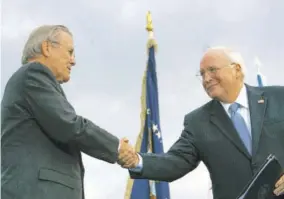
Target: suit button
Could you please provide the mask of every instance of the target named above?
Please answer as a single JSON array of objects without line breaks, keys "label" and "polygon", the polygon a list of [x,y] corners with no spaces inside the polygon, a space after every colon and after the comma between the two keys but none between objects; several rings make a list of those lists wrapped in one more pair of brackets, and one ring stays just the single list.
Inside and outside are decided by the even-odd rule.
[{"label": "suit button", "polygon": [[252,167],[253,174],[257,173],[258,171],[258,165],[256,163],[252,163],[251,167]]}]

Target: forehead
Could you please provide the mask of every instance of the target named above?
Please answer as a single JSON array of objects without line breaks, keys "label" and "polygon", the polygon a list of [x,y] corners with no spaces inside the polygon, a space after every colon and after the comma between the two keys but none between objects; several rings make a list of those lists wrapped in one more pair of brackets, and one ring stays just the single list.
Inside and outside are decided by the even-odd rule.
[{"label": "forehead", "polygon": [[58,41],[62,44],[64,44],[71,47],[72,45],[73,47],[73,39],[71,35],[65,32],[61,31],[58,35]]},{"label": "forehead", "polygon": [[207,51],[209,52],[205,53],[200,62],[200,68],[205,68],[211,66],[219,67],[220,66],[229,63],[230,61],[229,57],[228,57],[224,51],[217,50],[213,50],[211,51]]}]

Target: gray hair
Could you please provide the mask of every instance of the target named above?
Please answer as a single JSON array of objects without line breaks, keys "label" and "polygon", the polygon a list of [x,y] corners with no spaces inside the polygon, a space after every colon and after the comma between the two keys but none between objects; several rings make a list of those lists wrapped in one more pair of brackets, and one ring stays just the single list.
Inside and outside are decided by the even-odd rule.
[{"label": "gray hair", "polygon": [[45,41],[49,41],[52,43],[58,43],[58,37],[57,37],[60,33],[61,32],[65,32],[71,35],[72,37],[72,34],[67,27],[66,27],[62,25],[43,25],[33,30],[28,39],[24,47],[21,61],[23,65],[27,63],[28,63],[29,59],[31,59],[37,57],[37,56],[42,54],[42,43]]},{"label": "gray hair", "polygon": [[240,53],[229,48],[222,46],[214,46],[216,47],[211,47],[206,50],[206,52],[214,50],[220,50],[225,53],[230,60],[232,62],[240,65],[241,67],[241,68],[244,78],[247,72],[246,66],[243,58]]}]

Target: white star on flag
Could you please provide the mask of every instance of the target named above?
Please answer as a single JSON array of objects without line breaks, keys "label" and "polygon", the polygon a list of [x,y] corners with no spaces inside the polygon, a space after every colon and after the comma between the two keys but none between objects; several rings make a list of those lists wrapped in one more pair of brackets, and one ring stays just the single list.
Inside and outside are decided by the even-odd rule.
[{"label": "white star on flag", "polygon": [[156,134],[159,139],[161,138],[161,135],[159,131],[156,133]]},{"label": "white star on flag", "polygon": [[153,132],[159,131],[158,130],[158,125],[154,124],[153,124],[152,128]]},{"label": "white star on flag", "polygon": [[160,140],[161,137],[161,133],[159,132],[158,125],[154,124],[153,123],[152,130]]}]

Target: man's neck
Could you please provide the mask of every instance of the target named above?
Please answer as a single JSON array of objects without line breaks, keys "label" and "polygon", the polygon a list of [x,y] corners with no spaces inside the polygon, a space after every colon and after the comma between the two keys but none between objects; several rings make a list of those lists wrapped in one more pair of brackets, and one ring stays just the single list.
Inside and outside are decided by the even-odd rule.
[{"label": "man's neck", "polygon": [[224,103],[231,103],[235,102],[238,97],[240,94],[241,90],[243,87],[244,86],[245,86],[243,82],[239,83],[241,84],[236,85],[235,89],[230,91],[230,94],[228,94],[227,98],[220,100],[221,101]]}]

